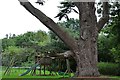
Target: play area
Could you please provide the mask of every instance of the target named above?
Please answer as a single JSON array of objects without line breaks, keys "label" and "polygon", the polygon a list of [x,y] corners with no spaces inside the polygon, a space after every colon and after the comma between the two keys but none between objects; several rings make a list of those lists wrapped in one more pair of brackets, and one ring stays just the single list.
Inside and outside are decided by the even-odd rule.
[{"label": "play area", "polygon": [[[35,78],[38,77],[38,78],[43,77],[41,78],[45,77],[49,77],[51,76],[52,78],[56,77],[61,78],[61,77],[65,78],[66,77],[72,77],[74,75],[73,72],[70,67],[69,58],[65,56],[60,54],[58,55],[51,56],[47,55],[44,55],[44,57],[41,53],[41,55],[35,55],[34,63],[35,64],[29,67],[13,67],[13,66],[15,62],[14,60],[15,60],[14,58],[11,60],[9,65],[2,70],[4,70],[3,73],[3,77],[11,77],[12,74],[12,76],[15,75],[14,77],[18,77],[20,78],[28,76],[35,77]],[[64,68],[65,67],[66,66],[66,69],[63,73],[62,68]],[[62,62],[66,63],[65,64],[65,65],[62,65]]]}]

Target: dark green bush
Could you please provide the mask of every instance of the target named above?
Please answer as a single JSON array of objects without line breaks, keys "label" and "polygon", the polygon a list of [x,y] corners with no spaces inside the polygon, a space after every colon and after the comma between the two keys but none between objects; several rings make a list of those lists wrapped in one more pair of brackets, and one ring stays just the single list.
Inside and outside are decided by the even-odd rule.
[{"label": "dark green bush", "polygon": [[98,65],[99,72],[103,75],[118,75],[119,73],[119,69],[118,64],[112,63],[108,63],[100,62]]}]

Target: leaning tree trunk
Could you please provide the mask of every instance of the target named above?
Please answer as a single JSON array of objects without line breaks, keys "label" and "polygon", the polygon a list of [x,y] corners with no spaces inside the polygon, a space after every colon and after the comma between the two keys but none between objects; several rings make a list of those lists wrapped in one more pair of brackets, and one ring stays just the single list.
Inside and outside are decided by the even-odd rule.
[{"label": "leaning tree trunk", "polygon": [[95,14],[95,10],[94,3],[90,2],[92,3],[82,3],[78,6],[79,8],[78,7],[80,14],[79,12],[80,18],[80,38],[77,44],[79,44],[76,47],[76,49],[72,51],[76,54],[75,55],[77,65],[76,76],[99,76],[99,73],[97,67],[97,60],[98,62],[97,57],[97,39],[98,31],[96,26],[97,22],[97,20]]}]

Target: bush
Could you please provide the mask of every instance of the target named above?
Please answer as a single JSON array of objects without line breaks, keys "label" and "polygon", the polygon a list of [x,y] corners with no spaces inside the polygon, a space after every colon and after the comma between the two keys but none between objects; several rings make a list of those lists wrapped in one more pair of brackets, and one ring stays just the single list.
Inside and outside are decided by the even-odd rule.
[{"label": "bush", "polygon": [[108,63],[100,62],[98,65],[99,72],[103,75],[118,75],[119,73],[119,69],[118,64],[112,63]]}]

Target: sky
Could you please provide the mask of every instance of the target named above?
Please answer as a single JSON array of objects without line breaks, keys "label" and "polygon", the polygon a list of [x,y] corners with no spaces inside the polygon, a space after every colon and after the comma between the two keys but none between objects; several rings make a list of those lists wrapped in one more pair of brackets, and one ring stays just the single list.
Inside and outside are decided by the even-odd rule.
[{"label": "sky", "polygon": [[[24,33],[28,31],[35,31],[42,30],[47,32],[50,30],[48,29],[37,19],[28,12],[25,8],[21,6],[18,0],[1,0],[0,5],[0,39],[5,37],[6,34],[11,34],[9,33],[19,35]],[[60,1],[64,1],[62,0],[46,0],[46,4],[45,2],[44,6],[41,6],[35,3],[38,0],[29,0],[35,7],[39,9],[43,12],[49,17],[51,18],[56,22],[58,22],[58,18],[54,18],[57,14],[59,11],[58,7],[56,6],[59,6]]]}]

